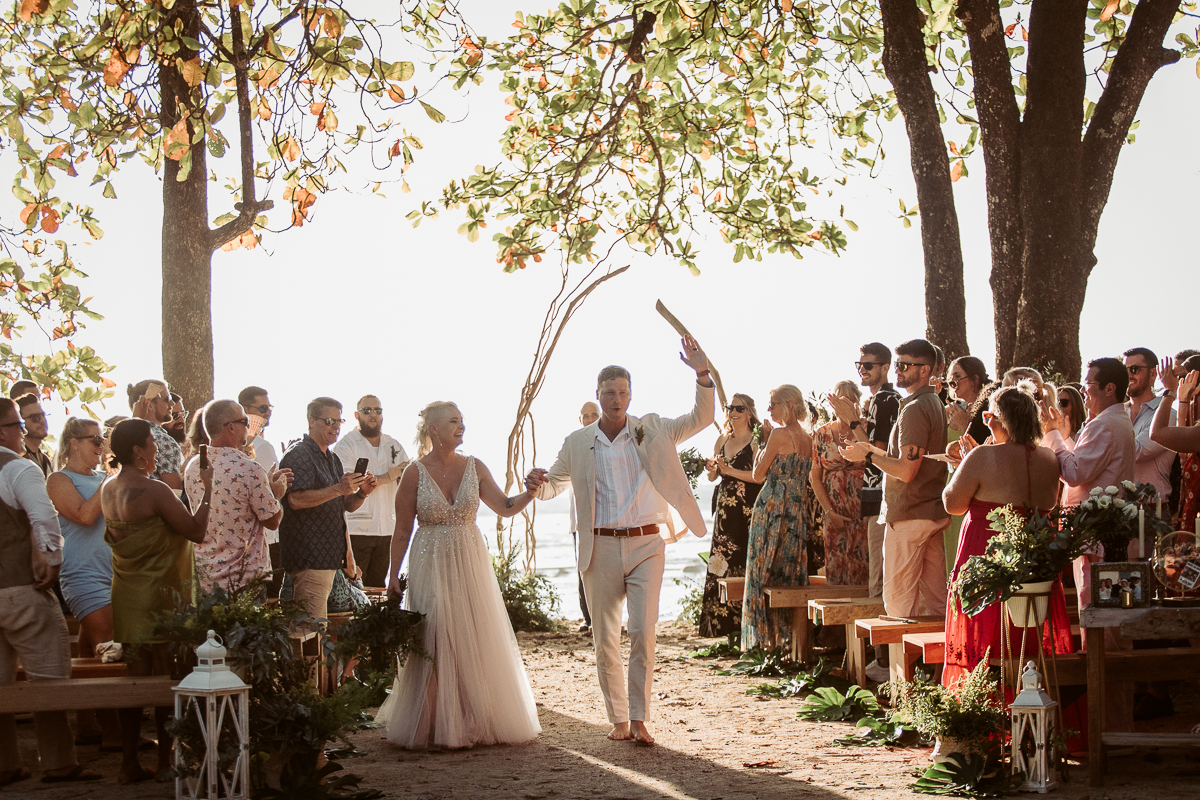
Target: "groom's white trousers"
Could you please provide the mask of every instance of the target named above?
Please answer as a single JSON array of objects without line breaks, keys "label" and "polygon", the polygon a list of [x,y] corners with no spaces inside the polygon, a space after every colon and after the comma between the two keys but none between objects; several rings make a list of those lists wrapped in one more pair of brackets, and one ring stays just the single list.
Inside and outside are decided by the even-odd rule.
[{"label": "groom's white trousers", "polygon": [[[665,561],[665,541],[656,534],[628,538],[601,536],[581,531],[580,535],[593,535],[591,563],[582,574],[587,602],[591,613],[599,683],[603,694],[609,721],[614,724],[635,720],[646,721],[651,697],[654,665],[655,632]],[[622,607],[628,597],[630,652],[627,692],[620,647]]]}]

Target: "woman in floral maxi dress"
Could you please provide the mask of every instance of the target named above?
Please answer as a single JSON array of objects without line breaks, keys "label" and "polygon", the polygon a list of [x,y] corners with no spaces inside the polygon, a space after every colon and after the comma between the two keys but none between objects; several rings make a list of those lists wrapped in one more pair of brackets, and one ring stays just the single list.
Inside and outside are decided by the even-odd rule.
[{"label": "woman in floral maxi dress", "polygon": [[[861,493],[864,481],[865,463],[848,461],[840,455],[838,447],[851,433],[848,423],[836,419],[817,429],[813,436],[813,456],[810,480],[814,491],[824,510],[823,534],[825,549],[827,583],[833,585],[865,585],[869,583],[867,520],[861,517]],[[853,382],[844,381],[837,384],[833,393],[858,405],[862,393]]]},{"label": "woman in floral maxi dress", "polygon": [[801,391],[792,385],[784,385],[771,392],[770,415],[781,427],[772,430],[755,466],[754,478],[764,481],[751,517],[742,619],[742,650],[791,646],[791,609],[767,609],[763,589],[767,586],[805,586],[808,582],[802,497],[811,467],[812,439],[800,424],[807,418],[807,410]]},{"label": "woman in floral maxi dress", "polygon": [[741,598],[730,598],[728,605],[720,602],[718,579],[725,577],[740,577],[745,575],[750,521],[753,507],[761,487],[753,478],[754,458],[759,448],[754,431],[759,425],[754,402],[749,396],[735,393],[726,409],[727,416],[724,434],[717,440],[714,457],[706,463],[710,482],[720,476],[722,480],[713,494],[713,530],[709,563],[705,581],[698,634],[703,637],[722,637],[741,631]]}]

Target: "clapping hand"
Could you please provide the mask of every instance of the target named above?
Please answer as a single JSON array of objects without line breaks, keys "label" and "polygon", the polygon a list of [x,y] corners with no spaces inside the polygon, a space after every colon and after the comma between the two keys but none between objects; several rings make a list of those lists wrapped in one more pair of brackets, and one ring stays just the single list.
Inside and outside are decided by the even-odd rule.
[{"label": "clapping hand", "polygon": [[1183,377],[1179,384],[1178,395],[1179,402],[1185,403],[1189,402],[1196,396],[1198,385],[1200,382],[1200,372],[1193,370]]},{"label": "clapping hand", "polygon": [[1178,394],[1179,377],[1175,376],[1173,359],[1170,357],[1166,357],[1160,360],[1159,375],[1165,389]]},{"label": "clapping hand", "polygon": [[282,498],[294,481],[294,476],[292,470],[288,468],[274,470],[269,473],[269,483],[273,496],[277,499]]},{"label": "clapping hand", "polygon": [[859,408],[855,402],[847,398],[834,394],[827,394],[826,399],[838,420],[847,424],[861,420]]},{"label": "clapping hand", "polygon": [[1054,404],[1044,399],[1037,401],[1039,412],[1039,417],[1043,431],[1047,433],[1053,430],[1059,431],[1064,437],[1068,435],[1070,430],[1070,423]]},{"label": "clapping hand", "polygon": [[855,462],[864,462],[869,452],[863,443],[855,442],[846,446],[839,447],[839,452],[844,460]]}]

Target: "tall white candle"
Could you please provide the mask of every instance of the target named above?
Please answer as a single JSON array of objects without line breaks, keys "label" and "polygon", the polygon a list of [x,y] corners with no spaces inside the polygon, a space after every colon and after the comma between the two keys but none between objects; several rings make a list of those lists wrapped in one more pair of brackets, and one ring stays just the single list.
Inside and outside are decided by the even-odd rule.
[{"label": "tall white candle", "polygon": [[1144,547],[1144,529],[1145,521],[1144,508],[1139,505],[1139,513],[1138,517],[1139,521],[1139,558],[1145,558]]},{"label": "tall white candle", "polygon": [[1156,517],[1162,520],[1162,498],[1158,497],[1156,500]]}]

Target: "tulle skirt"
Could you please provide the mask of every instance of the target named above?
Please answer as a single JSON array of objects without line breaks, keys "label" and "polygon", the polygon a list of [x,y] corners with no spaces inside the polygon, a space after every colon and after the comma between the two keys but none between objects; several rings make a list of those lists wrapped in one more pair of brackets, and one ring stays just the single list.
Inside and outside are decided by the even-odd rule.
[{"label": "tulle skirt", "polygon": [[388,740],[407,748],[441,747],[460,748],[478,744],[521,743],[534,739],[541,731],[536,706],[481,532],[475,525],[437,525],[418,528],[410,552],[409,585],[404,607],[425,614],[423,645],[433,660],[411,655],[398,673],[391,693],[375,718],[386,725]]}]

